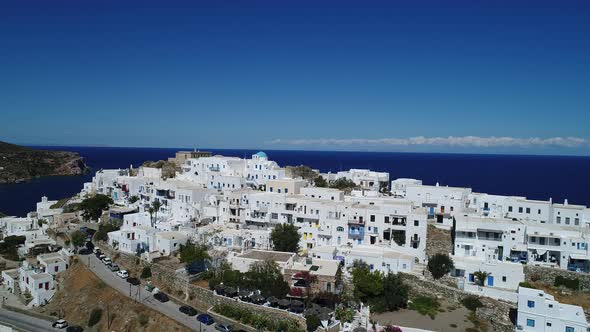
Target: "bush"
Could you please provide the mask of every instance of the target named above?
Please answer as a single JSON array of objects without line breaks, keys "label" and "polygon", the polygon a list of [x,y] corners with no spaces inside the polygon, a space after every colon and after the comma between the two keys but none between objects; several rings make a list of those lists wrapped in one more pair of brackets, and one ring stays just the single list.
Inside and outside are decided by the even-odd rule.
[{"label": "bush", "polygon": [[564,286],[569,289],[574,290],[579,290],[580,285],[579,287],[580,282],[578,278],[569,278],[560,276],[556,276],[558,277],[555,277],[554,286],[558,287],[560,286]]},{"label": "bush", "polygon": [[145,266],[142,271],[140,277],[143,279],[150,278],[152,275],[151,268],[149,266]]},{"label": "bush", "polygon": [[143,313],[140,313],[138,317],[138,321],[140,325],[145,327],[149,322],[149,316],[142,312]]},{"label": "bush", "polygon": [[102,314],[102,309],[98,308],[96,308],[91,311],[90,316],[88,322],[88,326],[91,327],[95,325],[101,320]]},{"label": "bush", "polygon": [[316,315],[309,315],[305,317],[306,319],[307,331],[312,332],[316,330],[321,324],[321,323],[319,319]]},{"label": "bush", "polygon": [[270,319],[265,315],[258,314],[249,309],[239,307],[226,304],[219,304],[213,307],[213,311],[226,317],[231,318],[240,322],[243,324],[252,326],[258,330],[279,331],[302,332],[303,331],[297,322],[292,319],[282,319],[277,323]]},{"label": "bush", "polygon": [[534,286],[534,285],[529,282],[524,281],[526,282],[521,282],[519,283],[519,287],[529,288],[533,289],[537,289],[538,288]]},{"label": "bush", "polygon": [[484,306],[477,296],[467,296],[461,301],[464,306],[471,311],[476,311],[478,307],[479,308]]},{"label": "bush", "polygon": [[536,274],[532,274],[530,277],[531,281],[535,282],[540,280],[541,278],[541,276],[540,275],[535,273]]}]

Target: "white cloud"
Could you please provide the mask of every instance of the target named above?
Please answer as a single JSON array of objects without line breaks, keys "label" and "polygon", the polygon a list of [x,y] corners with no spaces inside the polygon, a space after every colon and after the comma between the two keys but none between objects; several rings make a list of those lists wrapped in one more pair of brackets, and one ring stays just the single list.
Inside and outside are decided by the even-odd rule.
[{"label": "white cloud", "polygon": [[467,136],[430,137],[418,136],[407,138],[391,138],[369,139],[360,138],[342,139],[329,138],[307,139],[276,139],[269,142],[271,144],[294,145],[315,145],[348,146],[360,145],[365,146],[439,146],[462,147],[545,147],[549,146],[564,147],[580,147],[588,144],[588,140],[584,138],[574,137],[557,137],[547,138],[531,137],[527,138],[507,137],[497,137],[493,136],[489,137]]}]

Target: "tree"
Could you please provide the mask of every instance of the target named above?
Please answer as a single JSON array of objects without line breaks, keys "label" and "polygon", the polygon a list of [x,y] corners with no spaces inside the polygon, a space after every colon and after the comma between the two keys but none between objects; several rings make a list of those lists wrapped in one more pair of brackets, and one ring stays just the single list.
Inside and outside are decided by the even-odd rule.
[{"label": "tree", "polygon": [[316,187],[328,187],[328,184],[326,180],[320,175],[319,175],[314,179],[314,183]]},{"label": "tree", "polygon": [[244,280],[244,285],[251,289],[256,289],[260,290],[262,295],[266,297],[270,296],[274,296],[278,298],[283,298],[289,293],[290,289],[289,285],[285,280],[277,263],[270,260],[256,262],[250,266],[249,270],[245,273]]},{"label": "tree", "polygon": [[409,287],[403,281],[399,275],[394,274],[390,272],[385,277],[383,280],[383,294],[386,295],[382,297],[383,301],[384,310],[388,311],[392,311],[397,310],[401,308],[405,308],[407,304],[409,293]]},{"label": "tree", "polygon": [[271,234],[271,240],[273,245],[273,249],[277,251],[292,252],[299,252],[299,247],[300,235],[296,226],[289,224],[280,224],[274,228]]},{"label": "tree", "polygon": [[371,299],[379,297],[383,294],[383,276],[379,271],[371,272],[369,265],[363,261],[355,260],[351,268],[352,281],[354,289],[353,291],[355,298],[363,302],[367,302]]},{"label": "tree", "polygon": [[428,269],[432,275],[435,280],[439,279],[448,273],[454,268],[454,264],[451,258],[448,254],[437,253],[433,257],[429,259],[428,264]]},{"label": "tree", "polygon": [[307,331],[311,332],[316,331],[317,328],[321,325],[321,321],[319,319],[316,315],[308,315],[304,318],[306,318]]},{"label": "tree", "polygon": [[339,178],[333,182],[330,186],[332,188],[338,189],[346,191],[349,191],[358,187],[353,181],[347,178]]},{"label": "tree", "polygon": [[148,209],[148,212],[150,216],[150,221],[152,228],[154,225],[153,216],[155,211],[153,207],[150,206]]},{"label": "tree", "polygon": [[484,271],[479,270],[473,273],[473,274],[476,280],[477,280],[477,284],[480,286],[484,286],[485,284],[486,279],[491,275],[491,273]]},{"label": "tree", "polygon": [[88,322],[88,326],[91,327],[95,325],[101,320],[102,314],[102,309],[99,308],[95,308],[91,311]]},{"label": "tree", "polygon": [[82,215],[85,221],[92,220],[98,220],[101,216],[103,211],[109,208],[110,205],[113,204],[113,200],[109,196],[99,194],[93,197],[85,199],[80,203],[80,208],[83,212]]},{"label": "tree", "polygon": [[146,279],[151,277],[152,275],[151,268],[149,266],[145,266],[142,270],[140,277],[143,279]]},{"label": "tree", "polygon": [[85,244],[86,236],[84,233],[78,230],[70,234],[71,243],[77,250],[77,248],[82,246]]},{"label": "tree", "polygon": [[128,203],[132,204],[138,201],[139,199],[139,197],[135,195],[131,196],[128,199]]},{"label": "tree", "polygon": [[94,238],[97,241],[107,241],[108,239],[108,233],[114,231],[119,230],[121,226],[121,222],[119,222],[111,221],[111,222],[99,224],[99,228],[97,232],[95,233]]},{"label": "tree", "polygon": [[210,259],[210,256],[207,251],[207,247],[205,245],[201,245],[195,244],[189,241],[186,244],[181,246],[180,251],[180,261],[188,264],[199,261],[206,260]]},{"label": "tree", "polygon": [[[154,223],[157,219],[158,212],[162,205],[162,203],[157,199],[155,199],[152,203],[152,207],[154,211]],[[152,222],[152,226],[153,228],[153,224]]]}]

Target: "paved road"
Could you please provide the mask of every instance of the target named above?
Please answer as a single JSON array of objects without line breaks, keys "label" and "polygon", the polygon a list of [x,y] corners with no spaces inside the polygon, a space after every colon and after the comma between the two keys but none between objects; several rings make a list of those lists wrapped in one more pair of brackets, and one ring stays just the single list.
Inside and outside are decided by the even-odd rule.
[{"label": "paved road", "polygon": [[80,260],[94,272],[102,281],[131,299],[138,301],[151,308],[196,331],[200,331],[215,332],[214,325],[207,326],[196,320],[196,316],[191,317],[182,313],[177,309],[181,306],[171,301],[162,303],[153,298],[153,295],[141,286],[134,286],[130,284],[125,280],[117,276],[115,272],[110,271],[94,254],[89,255],[78,256]]},{"label": "paved road", "polygon": [[51,326],[51,322],[41,319],[27,315],[11,311],[4,309],[0,309],[0,322],[5,324],[10,325],[21,330],[31,332],[44,332],[54,330]]}]

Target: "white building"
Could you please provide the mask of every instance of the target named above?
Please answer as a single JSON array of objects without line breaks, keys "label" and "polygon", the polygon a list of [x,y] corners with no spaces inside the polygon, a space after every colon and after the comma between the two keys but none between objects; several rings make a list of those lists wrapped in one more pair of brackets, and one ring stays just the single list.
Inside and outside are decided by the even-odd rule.
[{"label": "white building", "polygon": [[350,180],[360,187],[365,190],[375,191],[379,192],[383,188],[387,188],[389,184],[389,173],[385,172],[379,172],[373,171],[366,169],[351,169],[347,171],[341,171],[336,173],[332,173],[322,174],[322,175],[327,181],[332,182],[337,180],[343,178]]},{"label": "white building", "polygon": [[583,309],[579,306],[563,304],[555,300],[553,296],[548,294],[541,290],[520,287],[518,290],[518,305],[517,326],[516,331],[520,331],[541,332],[545,331],[550,332],[587,332],[590,327],[586,319]]}]

